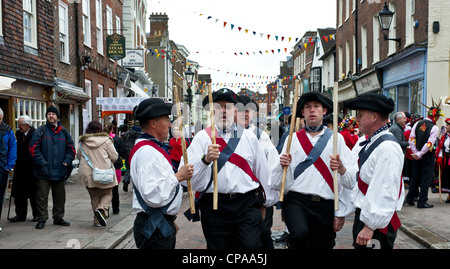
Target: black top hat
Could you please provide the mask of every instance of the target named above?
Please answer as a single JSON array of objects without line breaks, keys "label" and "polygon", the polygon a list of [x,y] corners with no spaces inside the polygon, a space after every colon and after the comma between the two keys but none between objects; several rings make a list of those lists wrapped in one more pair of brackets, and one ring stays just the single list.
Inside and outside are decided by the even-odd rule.
[{"label": "black top hat", "polygon": [[[259,107],[257,103],[252,99],[249,97],[245,95],[239,95],[237,96],[241,99],[243,106],[243,107],[247,106],[247,109],[251,109],[257,112],[259,111]],[[239,110],[240,112],[242,108],[238,108]]]},{"label": "black top hat", "polygon": [[[244,103],[242,99],[235,93],[231,90],[226,88],[222,88],[212,93],[213,102],[222,101],[226,101],[235,104],[239,103]],[[207,110],[209,110],[209,97],[208,95],[203,99],[202,103],[203,107]]]},{"label": "black top hat", "polygon": [[329,114],[333,112],[333,102],[328,98],[318,91],[311,91],[301,95],[299,100],[298,101],[297,106],[296,117],[303,117],[301,110],[306,103],[312,101],[316,101],[322,103],[323,107],[328,109],[327,110],[327,114]]},{"label": "black top hat", "polygon": [[171,114],[171,112],[173,104],[171,103],[166,103],[162,100],[158,98],[148,98],[139,103],[139,104],[134,110],[134,115],[137,120],[139,120],[155,118]]},{"label": "black top hat", "polygon": [[346,101],[344,101],[344,107],[354,110],[368,110],[388,114],[394,111],[395,105],[393,98],[389,98],[382,94],[372,93],[367,93],[359,96]]}]

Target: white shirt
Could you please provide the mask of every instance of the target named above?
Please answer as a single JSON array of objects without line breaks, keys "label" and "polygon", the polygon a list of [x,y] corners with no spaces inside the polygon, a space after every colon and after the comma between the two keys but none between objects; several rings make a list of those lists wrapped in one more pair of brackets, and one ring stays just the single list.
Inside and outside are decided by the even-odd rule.
[{"label": "white shirt", "polygon": [[[304,194],[312,195],[316,195],[328,200],[334,200],[334,193],[318,170],[314,165],[309,166],[299,177],[294,180],[294,172],[297,165],[305,160],[307,156],[302,147],[295,133],[292,138],[290,153],[292,158],[291,163],[287,170],[285,186],[285,192],[293,191]],[[354,156],[346,145],[342,135],[338,134],[338,153],[344,165],[347,169],[345,176],[352,171],[357,171],[356,160]],[[349,192],[343,188],[340,183],[340,178],[344,176],[338,175],[339,210],[335,212],[335,216],[343,217],[353,212],[354,208],[351,203]],[[280,191],[281,185],[281,181],[283,169],[278,162],[272,172],[271,177],[269,182],[269,186]],[[333,172],[329,167],[330,161],[333,154],[333,136],[328,141],[320,157],[327,166],[332,176]],[[317,135],[313,137],[306,133],[307,136],[313,146],[316,144],[325,131],[326,127]],[[286,139],[281,154],[286,152],[286,147],[289,139]]]},{"label": "white shirt", "polygon": [[[259,144],[267,160],[269,167],[269,172],[279,163],[279,156],[278,152],[276,148],[272,142],[269,135],[267,133],[260,129],[260,133]],[[271,201],[269,201],[269,205],[273,205],[277,203],[279,199],[279,191],[273,189],[263,183],[263,186],[267,195],[268,192],[271,192],[270,197]],[[252,125],[247,129],[255,135],[256,126]]]},{"label": "white shirt", "polygon": [[[401,210],[404,198],[404,187],[402,183],[402,172],[404,159],[404,155],[402,150],[398,143],[393,141],[385,141],[376,148],[368,158],[361,168],[360,173],[360,178],[369,185],[366,196],[359,190],[357,182],[356,173],[352,174],[351,177],[346,177],[343,181],[344,187],[352,189],[352,201],[354,206],[361,209],[360,219],[365,225],[374,230],[386,227],[389,223],[395,211]],[[366,148],[368,148],[381,136],[385,134],[393,135],[387,130],[372,137]],[[360,149],[353,149],[354,153],[358,154]]]},{"label": "white shirt", "polygon": [[[206,188],[210,180],[213,167],[212,163],[206,166],[201,160],[202,156],[207,153],[208,146],[212,144],[211,139],[205,130],[200,130],[195,137],[187,150],[189,162],[194,165],[194,173],[191,179],[192,188],[194,191],[203,192]],[[239,142],[234,152],[246,160],[256,177],[261,183],[265,190],[268,185],[268,179],[270,174],[270,170],[263,152],[260,148],[259,143],[255,135],[246,129],[244,129]],[[245,193],[258,188],[260,183],[253,181],[249,175],[245,173],[242,169],[227,161],[218,174],[218,193],[222,193],[226,194],[233,193]],[[265,206],[270,206],[276,203],[277,198],[274,198],[272,192],[266,191],[266,201]],[[233,134],[227,133],[222,137],[227,143]],[[213,182],[206,191],[206,193],[213,193]]]},{"label": "white shirt", "polygon": [[[157,150],[151,146],[145,145],[138,149],[135,153],[132,160],[130,168],[130,173],[133,185],[136,187],[146,204],[153,208],[158,208],[167,205],[173,198],[176,192],[176,189],[179,183],[174,173],[171,165],[163,155]],[[171,215],[177,215],[180,209],[182,200],[182,195],[183,191],[180,185],[177,196],[167,210],[166,214]],[[144,211],[140,205],[134,193],[133,194],[133,204],[132,202],[133,211],[137,213]],[[136,142],[137,143],[145,139],[137,139]]]}]

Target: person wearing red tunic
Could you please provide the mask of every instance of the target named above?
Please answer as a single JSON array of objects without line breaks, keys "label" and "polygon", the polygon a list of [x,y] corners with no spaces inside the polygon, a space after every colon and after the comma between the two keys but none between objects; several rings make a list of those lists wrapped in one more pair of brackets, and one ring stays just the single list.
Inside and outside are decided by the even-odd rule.
[{"label": "person wearing red tunic", "polygon": [[342,121],[339,125],[340,129],[341,129],[340,133],[344,138],[346,144],[349,148],[351,151],[359,138],[357,134],[357,132],[355,132],[355,127],[356,121],[354,117],[350,117],[352,118],[347,118]]},{"label": "person wearing red tunic", "polygon": [[[173,133],[174,137],[169,140],[169,145],[172,149],[169,149],[170,155],[172,162],[173,166],[177,169],[178,168],[183,154],[182,150],[180,133],[179,131],[179,127],[175,126],[173,126]],[[188,147],[190,142],[189,139],[186,139],[186,147]]]}]

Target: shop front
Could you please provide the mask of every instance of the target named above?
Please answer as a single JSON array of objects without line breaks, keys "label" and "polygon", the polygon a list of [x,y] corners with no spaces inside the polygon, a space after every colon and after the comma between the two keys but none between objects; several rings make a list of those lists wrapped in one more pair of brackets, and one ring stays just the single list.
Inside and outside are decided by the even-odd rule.
[{"label": "shop front", "polygon": [[46,123],[45,112],[50,103],[52,91],[52,87],[48,85],[39,84],[17,79],[14,83],[11,84],[11,88],[0,91],[0,106],[4,112],[4,121],[16,131],[18,118],[23,115],[28,115],[32,120],[32,125],[36,128]]},{"label": "shop front", "polygon": [[382,70],[383,78],[383,93],[394,100],[396,104],[395,112],[399,111],[410,112],[411,114],[424,116],[426,112],[426,108],[421,103],[426,104],[426,96],[427,92],[426,83],[426,74],[427,64],[426,55],[427,51],[426,47],[412,47],[404,52],[377,64],[376,67]]},{"label": "shop front", "polygon": [[59,78],[55,78],[55,85],[53,95],[53,99],[55,103],[58,107],[60,111],[60,120],[62,125],[68,130],[76,145],[78,142],[78,138],[83,132],[82,125],[83,127],[82,116],[81,118],[83,104],[91,98],[83,89],[83,88],[73,85],[67,81]]}]

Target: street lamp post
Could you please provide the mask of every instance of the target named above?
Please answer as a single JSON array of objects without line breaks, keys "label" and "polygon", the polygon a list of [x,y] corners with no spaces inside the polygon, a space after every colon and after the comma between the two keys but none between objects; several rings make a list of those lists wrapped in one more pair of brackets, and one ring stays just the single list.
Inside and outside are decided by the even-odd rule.
[{"label": "street lamp post", "polygon": [[187,93],[185,96],[185,101],[188,102],[189,110],[189,118],[188,116],[189,121],[188,123],[189,133],[191,133],[190,130],[191,112],[191,108],[193,100],[192,90],[191,86],[192,86],[195,74],[192,70],[191,70],[190,65],[185,73],[185,77],[187,82],[188,89],[187,87]]},{"label": "street lamp post", "polygon": [[389,33],[389,29],[391,25],[395,12],[389,11],[388,7],[386,0],[383,9],[379,12],[378,16],[380,27],[383,33],[384,39],[385,40],[395,41],[399,43],[399,48],[401,45],[401,38],[396,38],[392,39],[388,38]]}]

